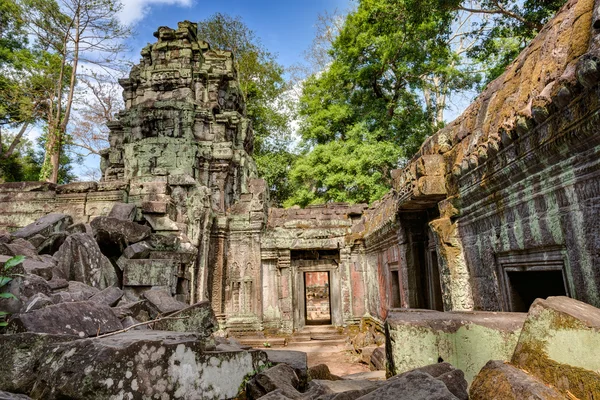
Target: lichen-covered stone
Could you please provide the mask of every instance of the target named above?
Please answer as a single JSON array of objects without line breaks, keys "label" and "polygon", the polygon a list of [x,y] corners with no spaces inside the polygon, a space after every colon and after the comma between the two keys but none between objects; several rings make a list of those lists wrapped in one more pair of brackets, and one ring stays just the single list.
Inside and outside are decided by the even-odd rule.
[{"label": "lichen-covered stone", "polygon": [[12,333],[25,332],[43,333],[65,335],[72,335],[82,338],[117,331],[123,328],[120,322],[108,306],[83,300],[82,302],[67,302],[61,303],[26,313],[18,314],[14,315],[9,322],[8,331]]},{"label": "lichen-covered stone", "polygon": [[117,253],[121,253],[128,245],[139,242],[150,236],[151,228],[134,222],[108,217],[97,217],[90,222],[95,236],[101,248],[106,249],[106,254]]},{"label": "lichen-covered stone", "polygon": [[76,281],[95,287],[102,289],[113,285],[117,283],[117,276],[113,266],[107,258],[102,253],[98,245],[92,236],[80,233],[76,233],[69,236],[53,257],[56,261],[56,266],[54,272],[57,277],[69,280]]},{"label": "lichen-covered stone", "polygon": [[2,351],[3,362],[0,363],[0,390],[21,393],[28,393],[36,379],[37,374],[31,372],[37,368],[39,354],[43,352],[46,346],[51,345],[55,343],[66,342],[76,339],[77,337],[66,335],[58,335],[31,333],[21,333],[19,334],[6,334],[0,335],[0,347]]},{"label": "lichen-covered stone", "polygon": [[205,344],[195,334],[155,331],[130,331],[125,333],[98,339],[92,338],[69,343],[47,346],[44,353],[40,355],[40,362],[30,395],[35,398],[54,399],[66,398],[87,400],[115,398],[162,398],[213,399],[235,398],[244,377],[267,363],[264,353],[257,351],[244,351],[223,353],[208,351]]},{"label": "lichen-covered stone", "polygon": [[73,223],[71,216],[57,213],[52,213],[38,219],[33,223],[14,232],[13,236],[20,238],[29,239],[29,238],[39,234],[43,236],[47,237],[52,233],[65,230],[67,227]]},{"label": "lichen-covered stone", "polygon": [[477,400],[500,399],[513,400],[527,399],[536,400],[564,400],[566,397],[554,389],[538,379],[528,374],[524,371],[502,361],[491,360],[485,365],[476,377],[471,385],[470,392],[470,400]]},{"label": "lichen-covered stone", "polygon": [[594,349],[600,348],[600,309],[567,297],[550,297],[546,300],[537,299],[531,307],[513,356],[511,362],[515,366],[524,370],[560,391],[564,395],[570,393],[580,399],[593,399],[600,394],[600,358]]}]

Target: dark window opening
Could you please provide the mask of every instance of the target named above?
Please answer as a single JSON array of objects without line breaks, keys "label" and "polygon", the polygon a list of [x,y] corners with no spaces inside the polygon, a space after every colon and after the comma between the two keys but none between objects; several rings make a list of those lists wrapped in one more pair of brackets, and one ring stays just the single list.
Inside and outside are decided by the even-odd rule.
[{"label": "dark window opening", "polygon": [[543,271],[507,271],[510,310],[516,312],[527,312],[536,298],[546,298],[550,296],[567,296],[562,270],[545,270]]}]

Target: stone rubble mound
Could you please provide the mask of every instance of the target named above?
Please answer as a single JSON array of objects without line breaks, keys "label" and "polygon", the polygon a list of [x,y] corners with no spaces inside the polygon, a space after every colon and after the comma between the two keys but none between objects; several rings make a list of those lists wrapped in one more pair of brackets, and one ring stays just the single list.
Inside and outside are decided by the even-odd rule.
[{"label": "stone rubble mound", "polygon": [[116,204],[108,217],[96,217],[89,225],[73,223],[71,216],[64,214],[50,214],[13,233],[0,233],[0,265],[15,255],[25,255],[25,260],[11,271],[15,278],[0,290],[11,293],[14,297],[0,300],[0,309],[10,312],[8,324],[0,338],[4,361],[0,366],[0,399],[64,399],[151,398],[235,398],[246,377],[267,364],[267,353],[243,347],[234,340],[212,337],[219,325],[208,301],[187,305],[188,297],[177,287],[179,273],[196,258],[184,235],[158,235],[148,226],[133,221],[137,208],[128,204]]},{"label": "stone rubble mound", "polygon": [[423,367],[400,374],[383,381],[348,379],[331,374],[325,365],[321,365],[309,368],[307,373],[309,381],[304,385],[295,370],[288,364],[278,364],[254,376],[246,385],[246,398],[250,400],[256,399],[267,400],[286,400],[290,399],[313,400],[350,400],[359,399],[364,400],[371,399],[375,400],[398,399],[425,400],[468,400],[467,383],[461,370],[454,368],[451,364],[444,362]]}]

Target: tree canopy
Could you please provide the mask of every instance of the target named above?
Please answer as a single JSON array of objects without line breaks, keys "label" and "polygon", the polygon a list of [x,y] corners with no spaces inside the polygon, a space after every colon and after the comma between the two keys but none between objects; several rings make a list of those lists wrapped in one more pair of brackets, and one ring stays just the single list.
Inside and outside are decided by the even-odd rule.
[{"label": "tree canopy", "polygon": [[275,55],[265,49],[259,38],[243,21],[240,17],[233,17],[221,13],[217,13],[198,23],[198,36],[210,43],[213,47],[232,51],[238,72],[239,81],[246,100],[247,115],[252,123],[255,135],[254,156],[260,176],[266,180],[270,188],[271,200],[275,205],[288,197],[291,190],[288,179],[288,170],[295,157],[289,150],[291,141],[290,114],[285,94],[288,86],[284,76],[284,69],[276,60]]}]

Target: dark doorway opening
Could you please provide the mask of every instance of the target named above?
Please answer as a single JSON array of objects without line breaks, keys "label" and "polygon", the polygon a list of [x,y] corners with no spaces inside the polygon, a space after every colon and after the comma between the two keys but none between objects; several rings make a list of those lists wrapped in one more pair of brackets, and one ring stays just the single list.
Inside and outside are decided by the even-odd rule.
[{"label": "dark doorway opening", "polygon": [[536,271],[526,270],[524,271],[507,271],[508,285],[510,306],[510,310],[516,312],[527,312],[536,298],[546,298],[550,296],[566,296],[567,294],[562,270],[541,270]]},{"label": "dark doorway opening", "polygon": [[399,271],[397,270],[392,270],[391,272],[392,284],[392,306],[393,308],[397,308],[401,307],[400,283],[399,275]]},{"label": "dark doorway opening", "polygon": [[306,325],[331,325],[331,309],[329,276],[329,271],[316,271],[314,272],[304,272],[305,294],[305,321]]}]

